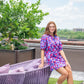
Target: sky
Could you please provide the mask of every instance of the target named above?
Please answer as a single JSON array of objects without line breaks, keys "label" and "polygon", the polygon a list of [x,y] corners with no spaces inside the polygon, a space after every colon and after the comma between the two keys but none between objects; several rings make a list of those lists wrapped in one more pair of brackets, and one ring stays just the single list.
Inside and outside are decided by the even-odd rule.
[{"label": "sky", "polygon": [[[57,28],[64,29],[68,29],[79,28],[83,28],[84,30],[84,0],[41,0],[41,4],[40,4],[39,8],[43,10],[43,12],[49,12],[49,15],[45,16],[40,25],[37,26],[42,27],[46,27],[46,26],[49,21],[54,21],[56,23],[57,27]],[[29,1],[30,3],[34,3],[38,1],[36,0],[26,0]]]},{"label": "sky", "polygon": [[[39,27],[46,27],[47,23],[50,21],[54,21],[56,24],[58,29],[70,29],[70,30],[74,28],[83,28],[84,30],[84,0],[41,0],[41,5],[40,3],[39,9],[43,10],[44,14],[45,12],[49,12],[49,15],[43,17],[45,18],[41,21],[40,25],[36,25]],[[33,3],[37,2],[39,0],[24,0],[24,2],[29,2],[30,4]],[[7,1],[9,0],[5,0]]]}]

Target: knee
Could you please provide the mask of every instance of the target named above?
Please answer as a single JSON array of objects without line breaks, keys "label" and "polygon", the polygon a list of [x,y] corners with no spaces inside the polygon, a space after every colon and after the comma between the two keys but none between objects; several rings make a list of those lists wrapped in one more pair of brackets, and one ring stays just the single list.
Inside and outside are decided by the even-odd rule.
[{"label": "knee", "polygon": [[69,70],[68,73],[70,76],[72,74],[72,70]]},{"label": "knee", "polygon": [[67,79],[68,76],[68,72],[66,72],[63,74]]},{"label": "knee", "polygon": [[66,71],[68,72],[68,75],[72,74],[72,70],[70,68],[66,67]]}]

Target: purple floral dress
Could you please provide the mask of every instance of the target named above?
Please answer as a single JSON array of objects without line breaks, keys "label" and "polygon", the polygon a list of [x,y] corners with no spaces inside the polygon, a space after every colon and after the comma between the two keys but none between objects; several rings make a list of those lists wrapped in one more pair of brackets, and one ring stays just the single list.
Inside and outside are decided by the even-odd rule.
[{"label": "purple floral dress", "polygon": [[46,57],[46,61],[50,67],[50,70],[53,71],[53,69],[57,70],[58,68],[66,66],[65,60],[64,59],[59,52],[59,51],[63,49],[62,44],[58,36],[55,35],[54,37],[50,35],[44,34],[41,38],[40,45],[40,49],[43,49],[44,51],[44,56]]}]

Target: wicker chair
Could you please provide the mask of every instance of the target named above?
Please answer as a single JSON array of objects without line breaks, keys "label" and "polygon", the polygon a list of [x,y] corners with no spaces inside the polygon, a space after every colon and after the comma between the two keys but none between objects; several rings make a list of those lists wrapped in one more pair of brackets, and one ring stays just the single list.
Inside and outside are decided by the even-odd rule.
[{"label": "wicker chair", "polygon": [[23,62],[18,63],[16,64],[12,64],[10,70],[11,70],[15,69],[19,67],[23,67],[24,69],[24,71],[22,72],[11,73],[9,74],[10,73],[2,74],[0,76],[0,84],[48,84],[49,77],[51,73],[49,65],[45,62],[47,61],[45,59],[44,66],[43,68],[38,68],[38,66],[41,62],[41,61],[40,57],[39,59],[35,59]]},{"label": "wicker chair", "polygon": [[25,73],[23,72],[18,72],[20,73],[16,73],[12,74],[14,73],[10,74],[6,73],[7,74],[0,74],[0,84],[23,84],[25,76]]}]

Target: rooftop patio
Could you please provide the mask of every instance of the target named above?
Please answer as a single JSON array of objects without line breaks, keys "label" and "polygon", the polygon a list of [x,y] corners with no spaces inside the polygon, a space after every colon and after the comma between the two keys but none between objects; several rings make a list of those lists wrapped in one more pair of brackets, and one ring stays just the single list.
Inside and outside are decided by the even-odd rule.
[{"label": "rooftop patio", "polygon": [[[67,58],[71,65],[72,69],[73,79],[76,80],[77,80],[75,84],[82,84],[83,80],[84,82],[84,64],[83,66],[84,62],[83,59],[84,61],[84,42],[82,41],[83,42],[77,41],[62,41],[63,45],[63,49]],[[28,39],[30,40],[25,39],[24,42],[25,40],[30,48],[34,48],[35,49],[35,53],[32,54],[35,55],[35,59],[40,58],[41,58],[40,42],[40,40],[32,40]],[[51,74],[50,73],[50,78],[57,78],[61,75],[59,73],[54,70],[53,70]],[[27,53],[28,56],[25,57],[27,57],[30,55]],[[25,58],[24,56],[22,59]],[[62,83],[65,84],[67,83]],[[15,65],[17,65],[16,63]],[[31,67],[30,69],[32,69]],[[78,80],[79,82],[77,82]],[[79,83],[80,81],[81,83]],[[21,58],[21,55],[20,56]],[[26,59],[27,61],[27,58]]]}]

